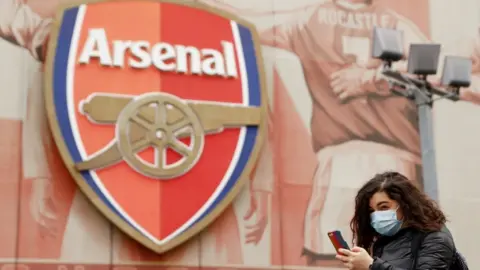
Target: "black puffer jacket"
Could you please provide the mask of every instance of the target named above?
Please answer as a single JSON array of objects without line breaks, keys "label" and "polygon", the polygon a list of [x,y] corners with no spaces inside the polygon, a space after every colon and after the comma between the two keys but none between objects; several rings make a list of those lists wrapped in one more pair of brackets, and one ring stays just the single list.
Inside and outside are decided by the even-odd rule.
[{"label": "black puffer jacket", "polygon": [[401,230],[395,235],[391,237],[381,237],[374,243],[373,252],[374,261],[370,270],[448,270],[453,261],[455,249],[453,239],[450,233],[446,231],[429,233],[424,239],[417,256],[417,265],[415,269],[411,269],[413,265],[413,256],[411,250],[413,235],[417,233],[414,229],[406,228]]}]

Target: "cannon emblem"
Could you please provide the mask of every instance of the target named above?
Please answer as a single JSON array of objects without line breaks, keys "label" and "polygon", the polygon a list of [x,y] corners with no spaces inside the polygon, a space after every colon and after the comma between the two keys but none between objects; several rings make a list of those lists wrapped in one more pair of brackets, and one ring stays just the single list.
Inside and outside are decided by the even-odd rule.
[{"label": "cannon emblem", "polygon": [[[167,93],[148,93],[135,97],[126,97],[118,95],[96,93],[80,104],[80,110],[92,122],[98,124],[110,124],[115,125],[115,137],[108,147],[94,154],[92,158],[74,165],[79,171],[96,169],[112,165],[123,160],[138,172],[144,175],[161,180],[174,178],[186,173],[195,165],[202,153],[206,135],[222,132],[226,127],[259,126],[261,119],[261,112],[259,107],[251,107],[225,103],[188,101]],[[150,147],[155,149],[155,163],[149,163],[141,159],[137,153]],[[183,157],[173,164],[166,164],[165,157],[166,149],[172,149]],[[189,146],[182,142],[181,138],[190,138]]]}]

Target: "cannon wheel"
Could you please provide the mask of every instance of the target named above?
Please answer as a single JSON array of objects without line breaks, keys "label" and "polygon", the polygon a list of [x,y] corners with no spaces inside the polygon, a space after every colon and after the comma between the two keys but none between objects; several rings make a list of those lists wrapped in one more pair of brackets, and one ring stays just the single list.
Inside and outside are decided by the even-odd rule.
[{"label": "cannon wheel", "polygon": [[[137,97],[132,101],[123,109],[118,118],[116,128],[116,133],[119,149],[125,161],[133,168],[140,173],[153,178],[160,179],[171,179],[182,175],[188,172],[197,162],[203,150],[205,136],[203,128],[196,114],[190,106],[177,97],[170,94],[162,93],[150,93]],[[135,149],[139,149],[138,145],[143,145],[155,148],[155,161],[153,164],[145,161],[137,155]],[[142,140],[133,142],[129,134],[133,123],[144,129],[146,135]],[[172,149],[183,157],[173,164],[166,164],[166,153],[167,149]],[[154,121],[150,121],[142,117],[141,110],[149,107],[155,109]],[[182,118],[172,123],[167,122],[169,110],[177,110],[182,114]],[[180,141],[176,136],[181,130],[184,135],[186,128],[191,140],[189,146]]]}]

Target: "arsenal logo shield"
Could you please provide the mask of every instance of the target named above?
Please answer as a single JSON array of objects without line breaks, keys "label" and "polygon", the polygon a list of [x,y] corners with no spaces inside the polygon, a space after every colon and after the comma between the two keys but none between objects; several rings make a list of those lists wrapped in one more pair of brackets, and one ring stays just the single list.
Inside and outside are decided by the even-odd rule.
[{"label": "arsenal logo shield", "polygon": [[47,82],[46,103],[53,134],[66,165],[82,190],[99,210],[122,230],[154,251],[162,253],[187,240],[213,221],[232,200],[250,174],[260,148],[263,135],[266,106],[260,51],[254,27],[230,14],[203,5],[169,1],[130,0],[126,1],[90,1],[79,5],[64,7],[59,11],[51,33],[46,70]]}]

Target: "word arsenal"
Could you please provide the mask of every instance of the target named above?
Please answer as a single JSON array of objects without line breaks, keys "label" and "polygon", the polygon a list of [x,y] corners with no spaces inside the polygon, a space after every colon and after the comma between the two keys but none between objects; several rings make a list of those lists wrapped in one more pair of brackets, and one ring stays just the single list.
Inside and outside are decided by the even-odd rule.
[{"label": "word arsenal", "polygon": [[[173,45],[163,42],[156,43],[152,45],[147,41],[115,40],[109,45],[105,29],[89,29],[88,36],[82,49],[78,61],[81,64],[88,64],[91,59],[97,59],[101,65],[122,68],[127,62],[130,67],[140,69],[145,69],[154,66],[160,71],[184,73],[199,75],[204,75],[230,77],[237,77],[237,68],[235,58],[235,51],[234,46],[231,42],[221,41],[222,53],[218,50],[207,48],[199,49],[193,46],[177,45]],[[131,56],[126,61],[125,56],[129,52]]]}]

